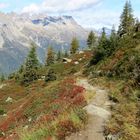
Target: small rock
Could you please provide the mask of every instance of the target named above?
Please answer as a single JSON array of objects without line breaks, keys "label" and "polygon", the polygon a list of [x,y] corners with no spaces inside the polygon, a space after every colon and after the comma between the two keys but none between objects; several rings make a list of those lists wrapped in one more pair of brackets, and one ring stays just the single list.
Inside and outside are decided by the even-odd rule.
[{"label": "small rock", "polygon": [[45,77],[46,76],[41,76],[41,80],[42,78],[44,81]]},{"label": "small rock", "polygon": [[64,58],[63,57],[63,62],[67,62],[68,63],[72,62],[72,59]]},{"label": "small rock", "polygon": [[5,85],[6,87],[6,84],[2,84],[1,86],[0,84],[0,89],[2,89]]},{"label": "small rock", "polygon": [[7,114],[3,114],[3,117],[7,117]]},{"label": "small rock", "polygon": [[106,136],[106,140],[117,140],[118,138],[117,134],[116,136],[114,135],[108,134],[110,135]]},{"label": "small rock", "polygon": [[13,134],[10,134],[9,137],[13,137]]},{"label": "small rock", "polygon": [[14,100],[10,97],[9,96],[6,100],[6,102],[12,103],[13,101]]},{"label": "small rock", "polygon": [[23,129],[28,129],[30,127],[27,125],[23,127],[25,128]]},{"label": "small rock", "polygon": [[83,51],[79,51],[79,54],[83,54],[85,52]]},{"label": "small rock", "polygon": [[4,132],[0,133],[4,136],[5,136],[5,133]]},{"label": "small rock", "polygon": [[32,118],[29,118],[28,121],[31,122],[32,120]]},{"label": "small rock", "polygon": [[80,63],[77,61],[73,63],[76,65],[78,65]]}]

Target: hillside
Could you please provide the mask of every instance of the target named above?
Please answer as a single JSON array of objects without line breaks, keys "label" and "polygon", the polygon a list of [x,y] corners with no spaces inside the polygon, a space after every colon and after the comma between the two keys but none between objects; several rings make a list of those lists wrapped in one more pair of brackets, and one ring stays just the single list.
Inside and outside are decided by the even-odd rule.
[{"label": "hillside", "polygon": [[[102,30],[88,32],[83,28],[70,16],[61,16],[57,17],[44,14],[17,14],[13,13],[7,14],[0,13],[0,72],[11,73],[6,76],[0,73],[0,140],[140,140],[140,21],[134,16],[132,6],[130,1],[126,1],[120,18],[120,22],[116,32],[114,24],[111,30],[103,26]],[[83,4],[88,1],[78,1],[73,6],[73,1],[69,1],[70,3],[56,7],[56,11],[76,14],[78,17],[78,11],[82,11],[82,7],[88,12],[87,14],[91,15],[90,1],[87,5]],[[44,2],[38,6],[35,3],[25,9],[29,10],[36,9],[39,13],[41,6],[45,11],[46,3]],[[113,20],[112,14],[106,17],[106,12],[103,17]],[[97,6],[101,8],[103,3],[95,2]],[[103,19],[102,22],[107,22],[109,19]],[[109,7],[114,5],[109,1]],[[69,10],[63,9],[63,7],[69,7]],[[50,4],[54,5],[55,1],[51,1]],[[91,21],[84,17],[89,23],[90,25]],[[4,6],[0,2],[0,7]],[[115,1],[120,5],[119,1]],[[111,23],[110,21],[108,28]],[[99,25],[103,23],[98,23]]]},{"label": "hillside", "polygon": [[105,134],[113,137],[117,137],[117,139],[130,140],[135,140],[140,138],[140,129],[139,125],[140,119],[140,109],[139,111],[140,103],[140,50],[140,43],[137,39],[137,43],[133,40],[135,40],[134,37],[131,41],[131,39],[127,40],[127,43],[124,43],[124,46],[122,46],[115,51],[111,56],[102,60],[98,63],[96,65],[92,65],[83,72],[87,75],[91,74],[90,75],[91,83],[106,87],[109,91],[109,98],[113,103],[111,107],[112,115],[111,119],[110,120],[105,127]]},{"label": "hillside", "polygon": [[76,23],[76,21],[70,16],[53,17],[49,16],[46,14],[42,14],[34,15],[30,16],[29,14],[25,14],[19,15],[15,13],[11,13],[7,14],[0,13],[0,66],[0,71],[4,73],[9,73],[15,71],[23,62],[30,48],[30,44],[31,42],[35,42],[38,47],[37,51],[40,62],[43,63],[44,61],[46,49],[49,45],[52,45],[56,51],[59,50],[65,50],[69,49],[71,40],[75,35],[79,40],[82,48],[83,47],[85,46],[85,43],[88,33],[86,30]]},{"label": "hillside", "polygon": [[[40,79],[34,82],[29,86],[25,87],[20,85],[13,80],[5,81],[0,89],[0,140],[10,140],[23,139],[21,140],[32,139],[30,140],[39,139],[37,140],[45,139],[49,140],[53,137],[57,138],[61,140],[68,136],[72,133],[78,131],[83,128],[87,120],[87,115],[83,108],[86,105],[89,98],[85,91],[84,87],[80,86],[76,84],[76,75],[74,76],[75,72],[76,73],[82,70],[80,69],[85,66],[88,62],[92,55],[90,51],[86,51],[81,53],[78,53],[71,57],[72,62],[66,64],[66,63],[61,62],[50,66],[54,69],[57,76],[57,81],[46,83],[44,79]],[[75,64],[78,60],[80,64]],[[46,72],[47,69],[42,71]],[[30,130],[30,133],[27,131]],[[79,59],[82,58],[83,60]]]}]

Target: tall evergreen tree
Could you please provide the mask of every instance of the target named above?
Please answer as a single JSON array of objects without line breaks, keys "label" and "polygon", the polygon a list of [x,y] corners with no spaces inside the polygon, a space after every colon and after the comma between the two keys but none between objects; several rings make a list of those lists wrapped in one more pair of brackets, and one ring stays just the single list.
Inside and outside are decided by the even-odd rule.
[{"label": "tall evergreen tree", "polygon": [[55,58],[54,52],[52,46],[49,46],[47,50],[47,54],[46,61],[45,65],[47,66],[51,66],[49,65],[54,64]]},{"label": "tall evergreen tree", "polygon": [[92,30],[89,34],[87,41],[87,45],[89,48],[93,48],[95,44],[96,40],[95,34]]},{"label": "tall evergreen tree", "polygon": [[102,30],[101,38],[100,36],[99,41],[98,48],[102,50],[104,49],[105,50],[106,49],[108,44],[107,45],[108,41],[106,34],[105,29],[104,27]]},{"label": "tall evergreen tree", "polygon": [[131,3],[130,1],[126,1],[122,14],[120,18],[120,24],[119,28],[118,33],[120,37],[124,35],[125,34],[130,35],[132,33],[134,26],[134,19],[133,12],[132,8]]},{"label": "tall evergreen tree", "polygon": [[79,40],[78,42],[77,38],[73,38],[72,43],[71,41],[71,46],[70,50],[71,54],[75,54],[79,48],[80,47],[79,44]]},{"label": "tall evergreen tree", "polygon": [[104,57],[108,55],[109,51],[108,53],[109,41],[110,40],[108,40],[106,35],[105,28],[103,28],[102,31],[101,37],[99,39],[98,46],[97,47],[94,51],[94,53],[93,57],[90,62],[90,65],[95,65],[100,61],[103,59],[104,59]]},{"label": "tall evergreen tree", "polygon": [[68,57],[69,55],[67,50],[65,50],[64,57]]},{"label": "tall evergreen tree", "polygon": [[34,43],[32,43],[31,46],[32,46],[30,51],[26,59],[24,67],[24,71],[23,71],[21,79],[21,83],[26,84],[27,84],[33,81],[38,79],[38,75],[37,72],[39,68],[39,62],[37,58],[36,49],[36,47]]},{"label": "tall evergreen tree", "polygon": [[21,65],[18,72],[19,74],[23,73],[24,69],[24,65]]},{"label": "tall evergreen tree", "polygon": [[0,77],[0,82],[3,82],[5,79],[5,77],[3,73]]},{"label": "tall evergreen tree", "polygon": [[49,69],[48,72],[45,77],[45,82],[54,81],[57,79],[55,71],[53,69]]},{"label": "tall evergreen tree", "polygon": [[109,52],[110,54],[114,51],[116,50],[118,43],[118,38],[114,25],[113,25],[110,37],[109,40],[110,38],[109,42],[110,40]]},{"label": "tall evergreen tree", "polygon": [[37,58],[36,49],[36,48],[35,44],[32,43],[31,45],[32,47],[26,59],[25,66],[25,68],[26,70],[35,69],[37,70],[39,66],[39,62]]},{"label": "tall evergreen tree", "polygon": [[60,61],[62,58],[62,52],[59,50],[57,53],[57,59],[55,60]]}]

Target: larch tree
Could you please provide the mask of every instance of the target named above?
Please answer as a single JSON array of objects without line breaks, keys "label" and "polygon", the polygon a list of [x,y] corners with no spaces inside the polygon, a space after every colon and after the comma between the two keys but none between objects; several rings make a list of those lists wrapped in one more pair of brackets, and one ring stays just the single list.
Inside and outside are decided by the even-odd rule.
[{"label": "larch tree", "polygon": [[55,56],[52,46],[49,46],[47,50],[47,54],[46,59],[45,66],[51,66],[49,65],[54,64],[55,58]]},{"label": "larch tree", "polygon": [[70,52],[71,54],[75,54],[79,48],[80,47],[79,44],[79,40],[78,42],[77,38],[73,38],[71,44]]}]

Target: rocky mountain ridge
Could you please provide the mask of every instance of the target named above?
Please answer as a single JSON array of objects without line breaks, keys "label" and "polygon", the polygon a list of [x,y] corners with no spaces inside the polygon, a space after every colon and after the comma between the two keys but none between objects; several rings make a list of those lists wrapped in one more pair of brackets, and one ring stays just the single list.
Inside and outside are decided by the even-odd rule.
[{"label": "rocky mountain ridge", "polygon": [[49,16],[45,13],[36,15],[22,14],[19,15],[15,13],[3,14],[5,13],[0,13],[0,71],[3,73],[8,73],[13,71],[17,69],[20,64],[23,63],[24,60],[30,47],[30,43],[32,42],[36,43],[38,47],[37,49],[40,62],[43,62],[45,55],[46,48],[50,45],[52,45],[53,46],[55,50],[63,49],[68,49],[70,45],[70,43],[73,37],[77,37],[79,39],[81,47],[85,47],[85,43],[88,33],[84,28],[77,24],[77,22],[70,16],[58,16],[60,17],[53,16]]}]

